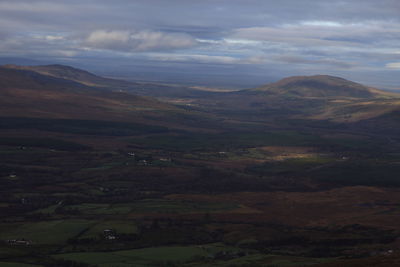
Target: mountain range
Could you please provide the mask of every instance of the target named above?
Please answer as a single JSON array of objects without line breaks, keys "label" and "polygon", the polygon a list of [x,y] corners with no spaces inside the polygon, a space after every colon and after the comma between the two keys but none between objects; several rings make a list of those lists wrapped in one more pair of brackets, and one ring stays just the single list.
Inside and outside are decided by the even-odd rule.
[{"label": "mountain range", "polygon": [[377,130],[376,125],[382,125],[386,129],[390,125],[391,131],[398,128],[396,124],[400,106],[400,94],[380,90],[337,77],[324,75],[287,77],[277,82],[250,89],[228,92],[214,92],[185,87],[167,85],[135,83],[101,77],[86,71],[63,65],[28,66],[4,65],[0,69],[1,115],[11,117],[24,117],[65,118],[127,121],[169,126],[186,125],[209,128],[221,127],[226,124],[242,122],[255,123],[265,122],[269,125],[279,126],[279,121],[291,120],[328,121],[338,123],[349,123],[353,125],[361,125],[365,128],[372,124],[371,130]]},{"label": "mountain range", "polygon": [[[363,258],[357,266],[380,266],[369,255],[397,249],[400,230],[397,220],[399,203],[400,95],[380,90],[337,77],[322,75],[289,77],[260,87],[233,91],[214,90],[173,85],[134,83],[101,77],[86,71],[62,65],[28,66],[7,65],[0,68],[0,213],[4,215],[0,223],[0,267],[5,260],[7,266],[93,266],[104,263],[119,266],[170,266],[244,265],[249,266],[315,264],[319,266],[355,266],[341,263],[354,261],[346,258]],[[188,262],[169,261],[171,256],[191,254],[193,250],[198,250]],[[395,266],[400,256],[384,256],[384,266]],[[149,255],[149,261],[141,261],[144,254]],[[161,261],[154,261],[155,253]]]}]

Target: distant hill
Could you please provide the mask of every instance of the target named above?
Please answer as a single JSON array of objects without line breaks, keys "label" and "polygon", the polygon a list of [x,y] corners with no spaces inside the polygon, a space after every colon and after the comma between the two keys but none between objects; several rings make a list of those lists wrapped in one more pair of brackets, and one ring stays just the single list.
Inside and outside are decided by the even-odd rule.
[{"label": "distant hill", "polygon": [[8,64],[3,66],[4,68],[20,70],[26,70],[38,73],[40,74],[57,78],[60,78],[77,82],[90,86],[106,87],[107,86],[121,86],[126,82],[101,77],[84,70],[75,68],[70,66],[62,65],[58,64],[50,65],[28,66],[24,66]]},{"label": "distant hill", "polygon": [[[380,90],[353,82],[342,78],[325,75],[288,77],[277,82],[251,89],[232,92],[213,92],[178,86],[133,83],[101,77],[86,71],[63,65],[27,66],[6,65],[0,68],[0,108],[1,116],[25,116],[45,118],[68,118],[128,121],[175,127],[217,127],[222,126],[216,121],[224,121],[235,124],[246,122],[273,127],[287,127],[292,120],[330,121],[337,123],[353,123],[365,127],[372,125],[390,127],[388,122],[400,109],[400,94]],[[179,104],[179,107],[159,100],[164,100]],[[364,124],[357,123],[366,120]]]},{"label": "distant hill", "polygon": [[285,78],[277,82],[254,89],[255,90],[264,92],[276,95],[292,97],[299,97],[304,98],[304,97],[327,98],[339,98],[343,97],[348,98],[369,98],[377,96],[379,94],[387,94],[382,91],[380,92],[376,89],[359,84],[339,77],[324,75],[316,75],[314,76],[297,76]]},{"label": "distant hill", "polygon": [[296,76],[283,79],[277,82],[258,87],[256,88],[221,94],[200,100],[199,104],[205,106],[214,112],[226,114],[234,114],[237,118],[258,121],[264,121],[269,123],[269,125],[275,125],[283,121],[292,119],[343,122],[349,123],[378,117],[390,112],[397,111],[400,107],[400,94],[380,90],[353,82],[342,78],[325,75],[317,75],[313,76]]},{"label": "distant hill", "polygon": [[[30,70],[6,66],[8,67],[0,67],[0,117],[25,117],[59,119],[77,119],[131,122],[165,126],[174,128],[201,127],[198,122],[202,120],[208,122],[208,118],[204,118],[201,114],[180,108],[149,97],[140,96],[125,92],[117,92],[93,87],[68,79],[66,74],[61,78],[50,75],[44,75]],[[71,67],[71,77],[74,71]]]},{"label": "distant hill", "polygon": [[309,119],[328,120],[342,122],[353,122],[375,118],[394,111],[400,108],[400,94],[384,91],[357,83],[338,77],[323,75],[317,75],[313,76],[298,76],[286,78],[274,83],[270,84],[251,90],[259,93],[270,99],[269,101],[277,103],[282,106],[292,110],[297,110],[297,113]]},{"label": "distant hill", "polygon": [[24,66],[9,64],[3,66],[4,68],[20,70],[26,70],[38,73],[43,75],[74,81],[83,84],[87,86],[96,87],[112,91],[119,91],[130,92],[138,95],[155,97],[159,98],[184,97],[182,98],[200,97],[211,94],[211,92],[199,88],[176,85],[172,85],[152,83],[133,82],[102,77],[81,69],[59,64],[30,66]]},{"label": "distant hill", "polygon": [[[141,106],[148,108],[166,108],[168,105],[155,100],[128,94],[98,90],[72,80],[59,78],[40,74],[32,71],[5,67],[0,67],[0,92],[2,96],[0,100],[3,104],[1,108],[3,109],[2,115],[8,113],[6,107],[13,109],[14,106],[19,106],[24,105],[20,112],[26,113],[32,115],[29,111],[35,113],[35,111],[30,109],[36,106],[37,111],[49,109],[49,105],[55,107],[50,113],[54,116],[62,116],[74,110],[72,109],[61,109],[65,105],[72,107],[77,107],[84,108],[88,113],[82,112],[76,116],[89,116],[89,114],[100,116],[105,113],[109,113],[117,107],[112,107],[113,104],[121,104],[124,102],[128,105],[124,107],[119,105],[120,109],[138,108]],[[96,115],[97,109],[104,110]],[[76,112],[81,112],[82,110],[76,108]],[[88,111],[93,108],[93,112]],[[117,101],[124,101],[119,103]]]}]

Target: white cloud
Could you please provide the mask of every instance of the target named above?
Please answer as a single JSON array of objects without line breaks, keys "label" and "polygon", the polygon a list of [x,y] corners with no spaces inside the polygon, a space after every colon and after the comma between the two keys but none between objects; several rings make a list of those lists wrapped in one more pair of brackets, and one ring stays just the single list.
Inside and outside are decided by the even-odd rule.
[{"label": "white cloud", "polygon": [[384,21],[379,21],[360,23],[343,23],[332,21],[302,21],[295,24],[283,24],[279,26],[239,28],[235,30],[230,38],[235,39],[270,42],[284,43],[294,45],[332,46],[353,46],[368,45],[372,43],[382,43],[383,41],[390,42],[393,40],[397,40],[400,33],[400,23],[393,22],[389,23]]},{"label": "white cloud", "polygon": [[252,40],[239,39],[235,39],[225,38],[224,40],[227,44],[240,45],[258,45],[262,42],[258,41]]},{"label": "white cloud", "polygon": [[53,50],[55,51],[51,51],[53,55],[57,56],[70,57],[74,57],[78,55],[78,51],[70,50]]},{"label": "white cloud", "polygon": [[41,40],[51,42],[57,41],[61,41],[65,40],[65,37],[61,35],[46,34],[44,33],[42,34],[34,34],[30,35],[30,37],[36,40]]},{"label": "white cloud", "polygon": [[343,24],[338,22],[332,21],[304,21],[299,24],[306,26],[316,26],[333,27],[341,27],[346,26]]},{"label": "white cloud", "polygon": [[149,57],[153,60],[161,61],[182,62],[202,63],[207,64],[260,64],[265,63],[265,58],[261,56],[256,56],[244,58],[238,58],[230,56],[214,56],[210,55],[188,54],[184,55],[168,54],[157,54]]},{"label": "white cloud", "polygon": [[57,41],[64,40],[64,37],[63,36],[55,35],[48,35],[44,37],[46,38],[45,39],[48,41]]},{"label": "white cloud", "polygon": [[196,39],[196,41],[200,42],[198,43],[209,44],[220,44],[223,42],[219,40],[215,40],[201,39]]},{"label": "white cloud", "polygon": [[392,62],[394,63],[390,63],[386,64],[386,65],[385,67],[389,69],[399,69],[400,71],[400,62]]},{"label": "white cloud", "polygon": [[135,32],[127,31],[118,31],[116,30],[112,31],[98,30],[89,34],[89,35],[84,42],[85,45],[93,48],[114,50],[127,51],[142,51],[169,50],[189,48],[194,46],[199,43],[190,35],[181,33],[169,33],[154,31],[139,31]]},{"label": "white cloud", "polygon": [[89,34],[89,35],[85,41],[85,45],[92,46],[98,48],[111,48],[120,46],[124,46],[128,45],[128,42],[130,38],[130,33],[127,31],[110,31],[98,30]]}]

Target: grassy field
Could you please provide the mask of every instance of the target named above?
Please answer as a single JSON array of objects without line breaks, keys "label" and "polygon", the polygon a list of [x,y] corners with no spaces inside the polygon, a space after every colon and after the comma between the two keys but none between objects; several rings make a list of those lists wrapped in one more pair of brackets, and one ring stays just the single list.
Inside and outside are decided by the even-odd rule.
[{"label": "grassy field", "polygon": [[39,267],[39,265],[34,265],[21,263],[11,262],[0,262],[0,266],[3,267]]},{"label": "grassy field", "polygon": [[[252,266],[270,266],[289,267],[296,266],[301,267],[313,265],[321,263],[331,262],[333,259],[315,258],[311,258],[288,256],[273,255],[255,254],[249,255],[238,258],[227,260],[212,261],[212,266],[229,267]],[[192,263],[184,266],[191,267],[205,267],[210,266],[210,262],[206,263]]]},{"label": "grassy field", "polygon": [[254,251],[247,251],[216,244],[198,246],[184,247],[176,246],[140,249],[102,253],[74,253],[57,255],[54,257],[75,261],[83,262],[103,267],[151,266],[178,266],[195,267],[218,266],[224,267],[243,266],[280,266],[284,267],[288,266],[307,266],[316,264],[329,262],[334,259],[314,258],[261,254]]},{"label": "grassy field", "polygon": [[139,266],[162,266],[162,264],[184,264],[195,260],[197,261],[203,258],[212,258],[217,254],[222,252],[227,253],[236,253],[240,251],[239,249],[218,244],[209,244],[211,245],[193,246],[177,246],[159,247],[139,249],[128,250],[109,252],[79,253],[72,253],[57,255],[54,257],[75,261],[83,262],[91,264],[95,264],[102,267],[116,267]]},{"label": "grassy field", "polygon": [[210,151],[225,151],[238,148],[249,147],[255,147],[273,145],[296,146],[303,146],[317,141],[318,137],[309,134],[294,132],[277,132],[255,133],[232,133],[210,134],[196,134],[162,135],[131,139],[131,143],[143,145],[150,147],[159,148],[170,150],[183,151],[201,150]]},{"label": "grassy field", "polygon": [[134,234],[138,233],[138,229],[134,222],[132,221],[101,221],[97,223],[96,223],[91,227],[83,234],[79,237],[82,238],[98,238],[103,235],[103,230],[107,229],[111,229],[115,231],[116,234]]},{"label": "grassy field", "polygon": [[119,204],[107,204],[85,203],[78,205],[65,206],[66,209],[78,210],[81,214],[96,215],[111,215],[135,213],[178,213],[201,212],[207,212],[231,210],[237,208],[236,204],[226,203],[217,203],[199,202],[177,201],[162,199],[145,199],[133,203]]},{"label": "grassy field", "polygon": [[398,174],[400,171],[400,164],[396,161],[364,160],[352,160],[339,162],[332,165],[328,165],[319,169],[312,171],[311,174],[317,181],[330,183],[344,186],[353,185],[381,186],[396,187],[400,187],[400,181]]},{"label": "grassy field", "polygon": [[61,244],[67,242],[67,240],[76,236],[90,227],[94,223],[86,220],[55,220],[53,221],[31,222],[22,223],[4,224],[0,224],[0,239],[3,240],[25,238],[23,239],[30,240],[36,244]]},{"label": "grassy field", "polygon": [[52,138],[37,138],[31,137],[33,138],[15,137],[2,137],[0,140],[0,145],[4,146],[31,147],[35,147],[52,149],[70,151],[75,151],[86,150],[90,147],[70,141],[66,141]]},{"label": "grassy field", "polygon": [[137,203],[132,207],[132,212],[149,212],[172,213],[177,213],[200,212],[205,212],[222,211],[231,210],[237,208],[236,204],[228,203],[218,203],[196,202],[177,201],[165,200],[150,199],[148,200],[144,200]]},{"label": "grassy field", "polygon": [[107,121],[88,120],[60,119],[29,118],[18,117],[0,117],[0,129],[19,129],[38,130],[74,134],[92,135],[125,136],[154,133],[167,132],[169,131],[166,127],[146,125],[144,124]]}]

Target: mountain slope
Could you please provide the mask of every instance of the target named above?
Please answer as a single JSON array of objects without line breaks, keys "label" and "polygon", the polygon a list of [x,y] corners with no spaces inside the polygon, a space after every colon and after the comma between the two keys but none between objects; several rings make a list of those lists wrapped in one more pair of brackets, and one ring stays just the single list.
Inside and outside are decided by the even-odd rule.
[{"label": "mountain slope", "polygon": [[112,91],[120,91],[133,93],[138,95],[155,97],[160,98],[181,98],[202,97],[211,94],[210,92],[191,87],[176,85],[171,85],[152,83],[146,83],[132,82],[102,77],[81,69],[58,64],[50,65],[22,66],[9,64],[2,66],[5,68],[19,70],[26,70],[38,73],[43,75],[74,81],[88,86],[101,88]]},{"label": "mountain slope", "polygon": [[128,93],[102,90],[96,87],[92,87],[73,81],[40,74],[32,71],[0,67],[0,117],[32,117],[36,118],[69,119],[115,121],[145,123],[145,124],[181,128],[197,126],[196,128],[202,127],[195,121],[208,121],[202,114],[196,113],[147,97],[139,96]]},{"label": "mountain slope", "polygon": [[104,78],[96,75],[84,70],[79,69],[64,65],[55,64],[53,65],[45,65],[31,66],[9,65],[3,65],[4,68],[20,70],[26,70],[38,73],[44,75],[68,80],[78,82],[84,84],[88,86],[96,86],[101,87],[107,85],[112,85],[117,86],[122,84],[122,81]]},{"label": "mountain slope", "polygon": [[286,78],[274,83],[255,89],[255,91],[265,94],[274,101],[289,109],[304,107],[298,112],[310,119],[327,120],[342,122],[353,122],[375,118],[394,111],[400,109],[400,94],[392,93],[359,84],[342,78],[325,75],[317,75],[315,76],[299,76]]},{"label": "mountain slope", "polygon": [[380,92],[376,89],[359,84],[342,78],[326,75],[316,75],[314,76],[297,76],[285,78],[275,83],[269,84],[255,89],[255,90],[281,96],[285,96],[305,98],[307,97],[318,98],[372,98],[382,94],[387,94],[382,91]]},{"label": "mountain slope", "polygon": [[[235,92],[206,92],[202,94],[193,94],[184,88],[153,85],[140,86],[127,82],[103,78],[85,71],[66,66],[54,65],[29,67],[9,65],[0,68],[0,111],[3,116],[30,116],[45,118],[68,118],[131,121],[160,125],[173,125],[179,127],[190,125],[196,127],[208,125],[217,126],[216,119],[236,123],[266,123],[271,127],[280,127],[282,122],[297,119],[352,123],[375,118],[374,124],[378,126],[384,115],[400,110],[400,94],[382,91],[337,77],[323,75],[290,77],[261,87]],[[179,101],[184,96],[190,100],[191,105],[178,107],[147,97],[130,94],[124,91],[135,92],[139,91],[141,95],[155,95],[160,98]]]},{"label": "mountain slope", "polygon": [[197,102],[200,105],[206,106],[208,109],[218,113],[229,114],[237,118],[262,122],[262,121],[274,124],[287,119],[326,120],[337,122],[352,122],[374,118],[399,109],[400,105],[400,94],[393,93],[366,86],[337,77],[325,75],[317,75],[315,76],[298,76],[286,78],[274,83],[268,84],[257,88],[222,94]]}]

